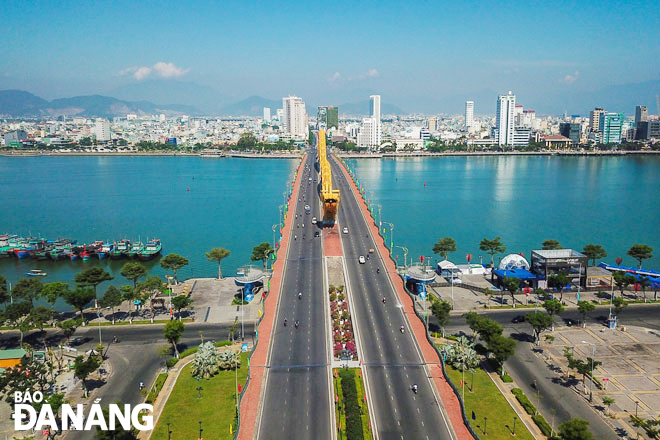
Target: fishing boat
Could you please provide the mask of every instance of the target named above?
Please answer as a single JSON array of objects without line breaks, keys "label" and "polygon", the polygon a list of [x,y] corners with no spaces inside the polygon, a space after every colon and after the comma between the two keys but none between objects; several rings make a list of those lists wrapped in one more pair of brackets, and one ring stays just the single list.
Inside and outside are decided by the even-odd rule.
[{"label": "fishing boat", "polygon": [[140,254],[144,251],[145,247],[145,245],[141,242],[137,242],[133,244],[132,245],[128,253],[128,257],[133,259],[134,258],[139,258]]},{"label": "fishing boat", "polygon": [[114,247],[110,254],[110,259],[118,259],[123,258],[128,256],[129,251],[131,247],[131,241],[127,239],[121,239],[118,243],[114,243]]},{"label": "fishing boat", "polygon": [[96,250],[94,246],[92,245],[85,245],[83,250],[80,254],[80,258],[84,261],[88,261],[89,260],[96,255]]},{"label": "fishing boat", "polygon": [[75,246],[70,249],[70,252],[67,253],[71,261],[72,260],[78,260],[82,257],[80,255],[83,251],[84,250],[82,246]]},{"label": "fishing boat", "polygon": [[37,269],[33,269],[28,272],[26,272],[26,275],[31,276],[47,276],[47,273]]},{"label": "fishing boat", "polygon": [[100,250],[97,251],[97,255],[99,259],[104,259],[109,257],[114,248],[114,244],[112,243],[107,243],[107,242],[102,244]]},{"label": "fishing boat", "polygon": [[140,260],[149,260],[153,258],[160,253],[162,249],[162,245],[160,239],[153,239],[148,242],[145,246],[143,251],[139,255]]}]

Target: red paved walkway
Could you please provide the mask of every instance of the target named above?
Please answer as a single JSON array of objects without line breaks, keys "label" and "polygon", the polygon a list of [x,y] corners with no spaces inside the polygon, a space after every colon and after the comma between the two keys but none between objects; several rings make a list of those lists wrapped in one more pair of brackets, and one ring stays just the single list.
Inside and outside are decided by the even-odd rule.
[{"label": "red paved walkway", "polygon": [[[286,257],[292,222],[290,214],[294,212],[295,201],[298,195],[300,180],[298,171],[290,200],[289,213],[285,219],[285,225],[282,232],[282,238],[277,253],[277,258],[273,268],[273,272],[270,282],[270,291],[264,303],[264,313],[263,318],[258,327],[258,344],[250,360],[250,380],[240,403],[240,426],[237,439],[246,440],[251,440],[254,436],[264,380],[265,369],[275,317]],[[304,161],[306,156],[302,156]]]},{"label": "red paved walkway", "polygon": [[425,326],[414,312],[414,305],[410,297],[405,290],[403,280],[397,272],[394,261],[390,258],[386,258],[389,254],[389,249],[385,245],[382,238],[379,234],[379,230],[374,221],[361,194],[341,162],[337,160],[356,197],[370,228],[384,262],[389,275],[394,285],[409,322],[417,340],[425,362],[428,366],[450,420],[449,421],[460,440],[473,438],[463,421],[460,403],[452,388],[447,382],[440,365],[440,357],[426,338]]},{"label": "red paved walkway", "polygon": [[324,250],[324,256],[343,256],[342,250],[338,227],[336,223],[332,228],[323,228]]}]

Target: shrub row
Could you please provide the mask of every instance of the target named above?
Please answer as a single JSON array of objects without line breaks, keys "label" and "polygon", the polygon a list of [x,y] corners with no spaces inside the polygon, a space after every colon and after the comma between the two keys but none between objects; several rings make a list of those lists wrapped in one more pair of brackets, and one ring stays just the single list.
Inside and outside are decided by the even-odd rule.
[{"label": "shrub row", "polygon": [[146,402],[150,404],[154,402],[163,386],[166,379],[167,379],[168,373],[160,373],[157,378],[153,386],[147,395]]},{"label": "shrub row", "polygon": [[346,434],[347,440],[363,440],[363,435],[361,413],[356,387],[354,370],[344,370],[346,369],[338,371],[340,375],[345,412],[346,424]]},{"label": "shrub row", "polygon": [[533,421],[534,421],[541,431],[546,437],[551,438],[552,433],[552,429],[551,427],[541,414],[540,413],[533,416],[532,417]]},{"label": "shrub row", "polygon": [[535,407],[523,392],[520,388],[513,388],[511,391],[519,402],[523,407],[528,414],[534,416],[537,412]]}]

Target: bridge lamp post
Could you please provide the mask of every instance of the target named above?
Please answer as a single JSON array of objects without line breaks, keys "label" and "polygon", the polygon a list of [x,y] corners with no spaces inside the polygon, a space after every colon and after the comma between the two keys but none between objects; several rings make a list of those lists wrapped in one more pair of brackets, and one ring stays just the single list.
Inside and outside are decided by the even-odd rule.
[{"label": "bridge lamp post", "polygon": [[275,233],[276,229],[278,225],[277,224],[273,224],[272,226],[273,238],[273,250],[274,250],[276,246]]},{"label": "bridge lamp post", "polygon": [[407,268],[407,258],[408,250],[406,247],[397,245],[396,247],[402,249],[404,253],[404,268]]},{"label": "bridge lamp post", "polygon": [[392,252],[393,246],[393,236],[394,226],[392,223],[388,222],[382,222],[390,226],[390,252]]}]

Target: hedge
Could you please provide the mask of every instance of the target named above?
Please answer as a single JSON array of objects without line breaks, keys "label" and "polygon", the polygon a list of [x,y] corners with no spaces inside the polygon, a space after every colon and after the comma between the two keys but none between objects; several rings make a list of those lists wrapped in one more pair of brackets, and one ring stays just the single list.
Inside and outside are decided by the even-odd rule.
[{"label": "hedge", "polygon": [[500,376],[503,382],[506,383],[512,383],[513,381],[513,379],[506,373],[502,376]]},{"label": "hedge", "polygon": [[168,375],[167,373],[160,373],[157,378],[153,386],[147,395],[146,403],[153,403],[161,390]]},{"label": "hedge", "polygon": [[531,402],[525,395],[520,388],[513,388],[511,391],[519,402],[523,407],[527,413],[533,416],[538,412],[535,407]]},{"label": "hedge", "polygon": [[533,420],[545,436],[550,438],[552,434],[552,429],[551,427],[541,414],[540,413],[533,416],[532,417]]},{"label": "hedge", "polygon": [[355,381],[355,374],[353,370],[347,370],[340,370],[341,382],[346,422],[346,436],[348,440],[364,440],[363,434],[361,414]]}]

